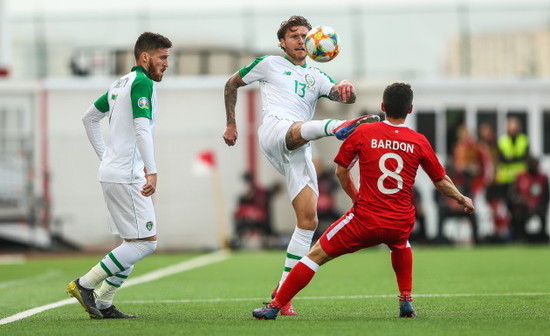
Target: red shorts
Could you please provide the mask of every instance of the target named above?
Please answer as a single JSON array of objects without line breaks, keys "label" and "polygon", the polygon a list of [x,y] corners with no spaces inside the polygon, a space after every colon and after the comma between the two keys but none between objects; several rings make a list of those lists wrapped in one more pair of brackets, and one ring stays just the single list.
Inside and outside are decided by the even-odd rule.
[{"label": "red shorts", "polygon": [[408,240],[413,224],[411,225],[410,230],[403,231],[395,229],[367,227],[364,222],[369,219],[360,218],[356,214],[353,207],[343,216],[329,227],[324,233],[319,240],[322,248],[329,256],[334,258],[348,253],[352,253],[361,249],[381,244],[385,244],[392,250],[404,249],[410,247]]}]

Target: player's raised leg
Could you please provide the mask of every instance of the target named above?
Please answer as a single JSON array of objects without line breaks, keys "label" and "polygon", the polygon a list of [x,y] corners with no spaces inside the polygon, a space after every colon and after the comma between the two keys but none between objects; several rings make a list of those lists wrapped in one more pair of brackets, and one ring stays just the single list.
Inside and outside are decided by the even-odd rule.
[{"label": "player's raised leg", "polygon": [[334,119],[314,120],[303,122],[298,122],[294,123],[287,133],[286,138],[286,142],[288,150],[293,150],[300,147],[308,142],[329,136],[335,136],[340,140],[344,140],[361,124],[381,121],[379,115],[365,115],[351,120],[340,120]]},{"label": "player's raised leg", "polygon": [[305,122],[301,125],[300,134],[302,138],[309,141],[316,140],[323,137],[330,136],[336,136],[339,140],[343,140],[349,136],[360,124],[367,123],[371,123],[380,121],[380,117],[377,115],[365,115],[354,119],[348,120],[324,119],[326,120],[313,120]]}]

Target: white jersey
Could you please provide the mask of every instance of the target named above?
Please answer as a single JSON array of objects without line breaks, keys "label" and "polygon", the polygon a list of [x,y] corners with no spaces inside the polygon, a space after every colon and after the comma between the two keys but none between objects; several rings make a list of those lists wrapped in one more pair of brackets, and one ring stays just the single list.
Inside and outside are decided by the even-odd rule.
[{"label": "white jersey", "polygon": [[[100,182],[124,183],[145,182],[144,162],[138,148],[134,119],[144,117],[149,119],[149,125],[152,134],[155,124],[157,107],[156,90],[146,70],[139,66],[135,66],[130,73],[113,82],[107,92],[94,103],[95,107],[101,112],[108,113],[109,121],[109,130],[108,143],[102,158],[99,170],[99,178]],[[148,166],[154,167],[154,157]],[[157,173],[153,171],[148,173]]]},{"label": "white jersey", "polygon": [[271,115],[281,119],[286,119],[292,121],[308,121],[312,119],[318,99],[323,96],[327,97],[335,84],[331,78],[317,68],[305,65],[301,66],[293,64],[287,57],[275,56],[264,56],[257,59],[249,65],[239,70],[240,76],[246,85],[259,80],[263,106],[263,117]]}]

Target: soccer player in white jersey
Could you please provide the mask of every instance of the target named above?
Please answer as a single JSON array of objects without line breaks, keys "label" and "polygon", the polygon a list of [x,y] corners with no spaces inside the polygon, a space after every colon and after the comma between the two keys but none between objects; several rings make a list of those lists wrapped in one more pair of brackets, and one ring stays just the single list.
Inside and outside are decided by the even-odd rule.
[{"label": "soccer player in white jersey", "polygon": [[[282,307],[307,285],[321,265],[342,255],[380,244],[386,244],[391,252],[391,260],[400,293],[399,300],[400,317],[416,317],[416,313],[412,305],[412,253],[408,239],[415,223],[415,211],[412,201],[412,189],[419,166],[423,168],[436,187],[442,194],[452,198],[462,205],[466,213],[472,214],[475,210],[471,199],[461,194],[452,181],[446,174],[425,136],[407,127],[404,123],[408,114],[412,111],[413,92],[409,84],[395,83],[386,88],[383,95],[382,110],[387,114],[384,122],[361,126],[343,142],[338,154],[334,160],[337,165],[336,174],[343,189],[352,200],[353,206],[347,213],[329,227],[310,251],[293,269],[273,300],[264,307],[253,310],[253,316],[259,319],[275,319]],[[360,185],[357,190],[350,170],[357,161],[359,163]]]},{"label": "soccer player in white jersey", "polygon": [[[157,246],[155,213],[151,197],[156,190],[157,176],[152,136],[157,112],[156,90],[153,82],[160,82],[168,65],[169,49],[173,46],[169,39],[159,34],[145,32],[139,36],[134,47],[134,53],[136,64],[129,73],[111,84],[107,92],[93,103],[82,118],[88,138],[100,160],[99,177],[106,203],[114,224],[113,233],[118,233],[123,240],[122,244],[110,252],[95,266],[87,273],[69,284],[67,292],[78,300],[91,318],[132,318],[136,316],[122,313],[112,304],[115,293],[132,271],[135,263],[154,252]],[[109,120],[109,142],[105,145],[100,123],[107,116]],[[94,299],[94,290],[100,283],[101,287],[95,293],[98,297]]]},{"label": "soccer player in white jersey", "polygon": [[[223,137],[227,145],[234,146],[238,136],[235,117],[235,108],[238,88],[259,81],[263,105],[263,121],[258,130],[260,148],[264,155],[279,172],[285,176],[288,191],[297,219],[297,225],[288,246],[283,273],[279,284],[274,291],[273,296],[294,265],[309,251],[314,233],[318,223],[317,214],[317,205],[318,191],[317,178],[313,162],[310,141],[334,135],[341,141],[354,131],[359,124],[379,121],[379,116],[364,116],[348,121],[330,119],[324,120],[312,120],[317,100],[321,97],[347,104],[355,103],[356,97],[353,85],[346,79],[335,85],[330,77],[318,69],[306,64],[305,38],[312,25],[302,16],[293,16],[281,24],[277,36],[285,56],[263,56],[238,71],[227,81],[224,94],[227,124]],[[296,315],[295,311],[290,301],[280,312],[285,315]]]}]

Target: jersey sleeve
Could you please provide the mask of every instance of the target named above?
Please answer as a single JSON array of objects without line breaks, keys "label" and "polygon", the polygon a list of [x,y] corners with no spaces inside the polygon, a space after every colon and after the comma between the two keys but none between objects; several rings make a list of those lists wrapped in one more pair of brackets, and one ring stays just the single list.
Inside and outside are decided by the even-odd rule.
[{"label": "jersey sleeve", "polygon": [[319,78],[320,82],[320,86],[319,95],[322,97],[328,98],[329,94],[333,87],[334,87],[335,83],[331,77],[325,73],[319,70],[320,73]]},{"label": "jersey sleeve", "polygon": [[421,162],[421,166],[433,182],[436,182],[444,178],[446,173],[444,169],[438,159],[429,142],[424,138],[423,148],[425,148],[424,157]]},{"label": "jersey sleeve", "polygon": [[334,162],[343,167],[350,169],[353,167],[358,158],[359,152],[362,145],[361,137],[359,135],[359,130],[354,131],[342,144],[337,155],[334,160]]},{"label": "jersey sleeve", "polygon": [[256,81],[261,80],[265,78],[266,70],[268,66],[268,62],[266,59],[268,55],[261,57],[257,58],[250,64],[244,67],[239,70],[239,74],[242,80],[247,84],[249,84]]},{"label": "jersey sleeve", "polygon": [[152,120],[151,102],[153,90],[153,81],[145,77],[138,76],[134,81],[132,85],[131,92],[131,102],[133,114],[134,118],[144,117]]},{"label": "jersey sleeve", "polygon": [[104,113],[109,111],[108,92],[108,91],[104,94],[94,102],[95,107],[99,110],[99,111]]}]

